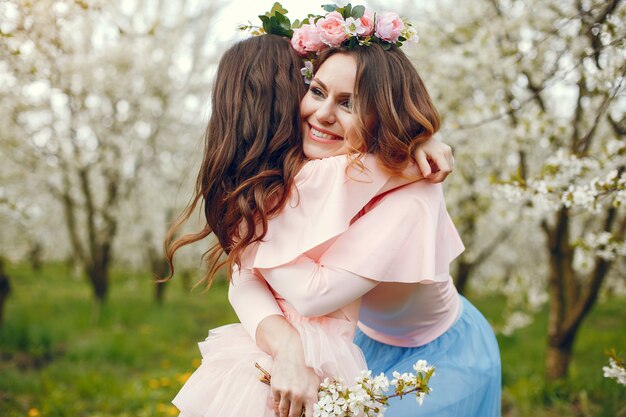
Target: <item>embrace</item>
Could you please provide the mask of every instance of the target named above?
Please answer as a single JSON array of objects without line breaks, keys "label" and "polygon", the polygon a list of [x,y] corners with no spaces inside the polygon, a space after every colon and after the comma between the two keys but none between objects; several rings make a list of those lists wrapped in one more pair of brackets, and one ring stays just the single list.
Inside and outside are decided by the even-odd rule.
[{"label": "embrace", "polygon": [[[493,331],[481,313],[455,290],[448,265],[465,249],[446,210],[441,183],[452,168],[451,148],[432,139],[440,124],[440,118],[418,73],[399,46],[415,34],[411,25],[392,12],[375,13],[360,6],[326,6],[326,15],[310,17],[292,31],[284,22],[289,22],[281,11],[262,18],[265,32],[235,44],[221,58],[213,90],[212,111],[205,135],[204,153],[193,200],[171,228],[166,243],[170,265],[177,249],[215,234],[216,243],[207,250],[208,271],[203,280],[209,286],[218,269],[225,264],[231,271],[229,299],[241,322],[213,329],[200,345],[203,361],[173,401],[184,417],[284,417],[313,416],[320,383],[327,377],[351,382],[365,369],[378,373],[411,372],[416,361],[425,360],[437,368],[430,384],[432,392],[420,408],[413,401],[391,398],[386,413],[392,417],[496,417],[501,415],[501,375],[499,351]],[[204,227],[196,233],[176,236],[199,205],[204,212]],[[271,386],[261,383],[255,361],[271,373]]]}]

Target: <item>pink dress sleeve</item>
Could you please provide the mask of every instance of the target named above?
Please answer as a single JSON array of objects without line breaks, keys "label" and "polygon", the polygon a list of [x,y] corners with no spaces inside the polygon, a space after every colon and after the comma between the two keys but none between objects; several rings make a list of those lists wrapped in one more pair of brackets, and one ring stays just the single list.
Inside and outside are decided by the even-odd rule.
[{"label": "pink dress sleeve", "polygon": [[317,262],[306,255],[301,255],[293,261],[275,268],[261,270],[263,275],[272,288],[294,308],[301,315],[307,317],[315,317],[329,314],[350,304],[378,285],[377,281],[368,279],[332,266],[325,265],[323,260]]},{"label": "pink dress sleeve", "polygon": [[252,338],[256,341],[256,330],[261,321],[270,316],[275,315],[284,315],[277,303],[274,295],[268,286],[266,281],[254,271],[250,269],[242,269],[240,272],[237,268],[233,268],[228,294],[229,301],[243,326]]},{"label": "pink dress sleeve", "polygon": [[364,155],[362,160],[365,170],[354,164],[350,164],[350,158],[346,156],[339,156],[309,161],[296,176],[296,189],[291,194],[288,203],[277,216],[269,220],[266,237],[259,245],[251,267],[260,268],[269,268],[290,262],[302,254],[347,230],[352,220],[372,198],[378,194],[391,176],[378,166],[377,159],[371,155]]},{"label": "pink dress sleeve", "polygon": [[449,264],[464,251],[464,247],[459,235],[447,212],[441,184],[435,184],[425,181],[409,184],[375,199],[366,210],[366,214],[360,218],[331,245],[322,258],[325,264],[351,272],[357,275],[383,282],[423,283],[448,281],[449,277]]},{"label": "pink dress sleeve", "polygon": [[441,186],[424,182],[408,185],[376,199],[366,208],[367,212],[352,224],[348,230],[335,239],[317,262],[302,254],[288,264],[260,270],[272,288],[289,302],[303,315],[323,315],[338,309],[366,293],[380,282],[422,283],[443,282],[449,280],[449,264],[465,249],[445,208]]}]

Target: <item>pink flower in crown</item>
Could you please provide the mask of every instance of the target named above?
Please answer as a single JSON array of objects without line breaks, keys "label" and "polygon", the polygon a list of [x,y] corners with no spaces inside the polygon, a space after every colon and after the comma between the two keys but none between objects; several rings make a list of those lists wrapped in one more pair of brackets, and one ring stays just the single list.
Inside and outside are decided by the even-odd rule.
[{"label": "pink flower in crown", "polygon": [[327,45],[321,40],[319,31],[315,25],[312,23],[310,24],[304,24],[299,28],[295,29],[291,41],[292,46],[301,56],[306,56],[308,52],[317,52],[324,48]]},{"label": "pink flower in crown", "polygon": [[342,42],[346,40],[348,36],[344,30],[344,26],[345,22],[343,16],[338,12],[330,12],[323,18],[317,21],[316,25],[319,32],[320,39],[326,44],[332,47],[340,46]]},{"label": "pink flower in crown", "polygon": [[362,17],[360,18],[362,31],[364,32],[359,35],[366,36],[371,36],[374,32],[374,14],[370,9],[366,9]]},{"label": "pink flower in crown", "polygon": [[393,43],[397,41],[405,27],[403,22],[399,15],[393,12],[384,12],[376,15],[376,36],[385,41]]}]

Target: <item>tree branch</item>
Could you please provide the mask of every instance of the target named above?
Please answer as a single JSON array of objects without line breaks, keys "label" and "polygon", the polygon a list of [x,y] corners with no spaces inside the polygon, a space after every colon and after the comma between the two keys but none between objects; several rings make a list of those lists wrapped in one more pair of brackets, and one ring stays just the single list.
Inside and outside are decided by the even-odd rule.
[{"label": "tree branch", "polygon": [[587,134],[583,137],[579,143],[579,147],[583,146],[582,147],[579,152],[583,156],[587,154],[601,118],[602,118],[607,111],[609,106],[621,89],[622,84],[625,76],[626,76],[626,65],[623,65],[621,71],[622,73],[620,78],[619,76],[619,81],[612,94],[606,94],[606,95],[597,112],[596,116],[592,125]]},{"label": "tree branch", "polygon": [[614,132],[617,136],[625,136],[626,134],[626,118],[622,118],[622,119],[623,120],[619,121],[614,120],[610,114],[609,115],[608,113],[607,118]]},{"label": "tree branch", "polygon": [[473,263],[475,267],[479,266],[491,256],[507,237],[510,233],[513,227],[506,227],[500,231],[497,235],[479,254],[475,259]]},{"label": "tree branch", "polygon": [[[534,93],[529,97],[521,101],[519,107],[516,109],[511,109],[496,115],[484,119],[477,122],[464,124],[460,123],[451,129],[456,130],[467,130],[477,128],[482,126],[502,119],[509,116],[511,113],[515,113],[521,110],[532,101],[536,100],[535,95],[539,94],[556,84],[558,81],[562,81],[571,73],[581,66],[584,59],[594,55],[592,54],[587,54],[571,68],[563,72],[560,77],[549,79],[542,85],[536,93]],[[621,38],[619,40],[615,40],[607,45],[604,45],[602,49],[617,45],[622,41]]]}]

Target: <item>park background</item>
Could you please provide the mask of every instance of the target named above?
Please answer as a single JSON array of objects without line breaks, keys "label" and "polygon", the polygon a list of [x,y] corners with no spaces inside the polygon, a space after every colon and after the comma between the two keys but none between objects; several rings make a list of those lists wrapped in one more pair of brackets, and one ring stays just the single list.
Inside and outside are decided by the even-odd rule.
[{"label": "park background", "polygon": [[[169,402],[199,362],[196,344],[210,328],[237,320],[227,301],[224,275],[208,292],[192,286],[205,273],[199,258],[209,243],[184,250],[177,258],[180,268],[172,282],[155,286],[152,277],[167,274],[160,249],[167,225],[188,202],[201,156],[201,138],[209,115],[212,80],[221,52],[242,36],[233,29],[272,8],[272,1],[98,0],[0,0],[0,389],[0,416],[176,416]],[[414,23],[420,41],[404,47],[423,78],[444,121],[440,137],[453,147],[457,167],[445,184],[447,206],[468,249],[451,267],[459,289],[485,313],[497,332],[503,360],[504,416],[626,416],[626,387],[602,375],[610,351],[623,358],[626,347],[626,174],[625,61],[626,5],[620,0],[473,0],[363,2],[376,10],[395,10]],[[292,20],[323,11],[315,2],[282,1]]]}]

